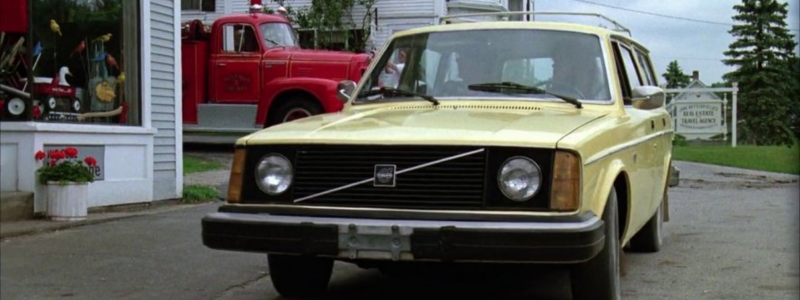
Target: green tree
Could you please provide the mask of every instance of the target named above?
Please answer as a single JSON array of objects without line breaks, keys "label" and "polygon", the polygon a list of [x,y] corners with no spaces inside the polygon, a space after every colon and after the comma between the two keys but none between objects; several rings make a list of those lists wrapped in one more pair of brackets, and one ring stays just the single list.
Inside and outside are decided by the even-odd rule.
[{"label": "green tree", "polygon": [[739,81],[740,92],[739,115],[743,121],[741,141],[762,145],[791,145],[793,141],[790,121],[792,111],[796,110],[798,101],[796,92],[797,74],[792,74],[791,65],[795,58],[793,49],[797,45],[787,27],[786,18],[788,4],[772,0],[744,0],[733,7],[739,13],[732,18],[744,24],[733,26],[729,33],[738,39],[730,44],[725,54],[729,58],[722,61],[727,65],[736,66],[736,70],[723,76],[728,81]]},{"label": "green tree", "polygon": [[[286,8],[288,17],[301,29],[317,31],[315,48],[331,49],[338,39],[350,40],[351,35],[350,29],[360,29],[363,34],[356,36],[355,43],[348,45],[348,50],[361,52],[365,50],[367,42],[371,34],[371,23],[374,18],[374,6],[379,0],[312,0],[310,5],[298,8],[294,8],[288,0],[271,0]],[[358,25],[354,20],[352,12],[356,5],[363,7],[365,13]]]},{"label": "green tree", "polygon": [[691,77],[683,73],[683,71],[677,61],[676,59],[668,64],[667,71],[661,75],[667,82],[667,88],[682,88],[687,86],[691,81]]}]

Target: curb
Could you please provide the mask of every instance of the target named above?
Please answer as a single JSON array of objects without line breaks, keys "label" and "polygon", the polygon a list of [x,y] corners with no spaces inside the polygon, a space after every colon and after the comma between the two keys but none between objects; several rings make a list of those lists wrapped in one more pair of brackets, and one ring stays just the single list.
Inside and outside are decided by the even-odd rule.
[{"label": "curb", "polygon": [[[205,205],[215,204],[218,202],[208,202],[210,203],[192,204],[178,204],[174,206],[156,208],[152,210],[131,212],[132,213],[108,213],[110,216],[103,216],[103,214],[96,214],[95,218],[91,218],[92,214],[88,215],[86,220],[68,222],[52,221],[41,219],[21,222],[30,222],[29,226],[22,225],[19,229],[14,229],[4,232],[0,232],[0,240],[5,240],[15,238],[31,236],[74,228],[125,219],[135,217],[155,214],[193,208]],[[19,222],[10,222],[2,224],[5,226],[14,226],[13,223],[21,223]]]}]

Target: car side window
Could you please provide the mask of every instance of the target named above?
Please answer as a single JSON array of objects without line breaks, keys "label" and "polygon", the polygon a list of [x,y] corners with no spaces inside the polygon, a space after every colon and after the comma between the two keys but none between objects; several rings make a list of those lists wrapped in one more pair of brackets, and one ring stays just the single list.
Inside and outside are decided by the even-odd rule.
[{"label": "car side window", "polygon": [[623,103],[626,105],[631,105],[631,89],[629,81],[625,69],[622,56],[618,42],[612,42],[613,46],[612,48],[614,53],[615,58],[614,60],[617,71],[618,83],[623,96]]},{"label": "car side window", "polygon": [[222,41],[222,50],[226,53],[240,53],[251,52],[260,53],[260,48],[257,36],[252,26],[243,24],[225,24],[222,28],[222,32],[223,36]]},{"label": "car side window", "polygon": [[653,71],[651,66],[652,66],[651,62],[649,58],[646,54],[641,51],[637,49],[636,51],[638,60],[641,67],[644,73],[647,85],[652,86],[657,86],[657,82],[655,78],[655,75]]},{"label": "car side window", "polygon": [[622,61],[624,62],[625,72],[631,89],[643,85],[633,58],[633,53],[627,46],[619,45]]}]

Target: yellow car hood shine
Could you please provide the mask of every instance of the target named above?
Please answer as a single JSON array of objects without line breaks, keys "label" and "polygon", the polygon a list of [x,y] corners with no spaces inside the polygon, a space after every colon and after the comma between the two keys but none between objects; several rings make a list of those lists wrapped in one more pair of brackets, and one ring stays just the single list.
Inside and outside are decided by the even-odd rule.
[{"label": "yellow car hood shine", "polygon": [[437,107],[427,104],[398,104],[373,105],[369,108],[348,109],[342,112],[315,116],[277,125],[242,138],[236,143],[249,145],[270,144],[361,144],[436,145],[517,146],[547,148],[554,148],[560,139],[577,128],[607,114],[603,111],[580,109],[563,105],[547,105],[535,106],[531,105],[443,104]]}]

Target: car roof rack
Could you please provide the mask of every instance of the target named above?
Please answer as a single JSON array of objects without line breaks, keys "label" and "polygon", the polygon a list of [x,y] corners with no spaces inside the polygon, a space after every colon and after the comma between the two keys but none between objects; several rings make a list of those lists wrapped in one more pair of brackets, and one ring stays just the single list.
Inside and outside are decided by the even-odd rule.
[{"label": "car roof rack", "polygon": [[[616,21],[603,15],[596,13],[570,12],[535,12],[513,11],[511,12],[499,12],[479,13],[465,14],[449,15],[440,17],[440,24],[459,23],[484,22],[486,20],[477,20],[472,18],[476,17],[495,16],[500,17],[505,20],[509,20],[509,17],[513,16],[532,15],[551,15],[574,16],[580,16],[597,17],[614,25],[613,31],[626,32],[630,37],[632,35],[630,30]],[[598,27],[606,28],[603,25]]]}]

